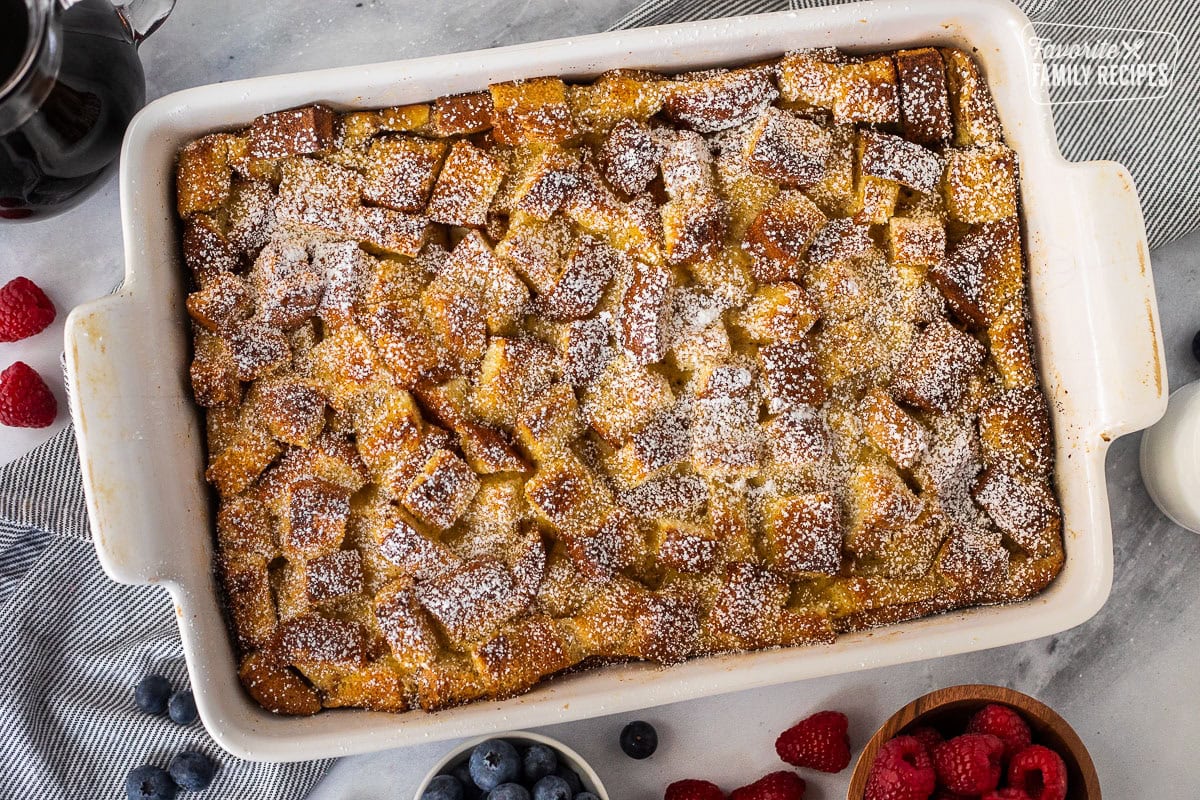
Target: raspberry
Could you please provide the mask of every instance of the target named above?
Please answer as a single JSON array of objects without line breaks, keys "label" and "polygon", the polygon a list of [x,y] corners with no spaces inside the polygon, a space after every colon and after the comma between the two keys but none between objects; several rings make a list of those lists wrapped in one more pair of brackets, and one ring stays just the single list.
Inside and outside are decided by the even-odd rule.
[{"label": "raspberry", "polygon": [[734,790],[730,795],[730,800],[802,800],[806,787],[805,781],[793,772],[787,771],[778,771],[769,774],[750,784]]},{"label": "raspberry", "polygon": [[980,800],[1031,800],[1030,796],[1024,791],[1018,788],[1008,787],[1009,788],[998,789],[984,795]]},{"label": "raspberry", "polygon": [[14,342],[34,335],[42,331],[52,323],[56,315],[55,307],[40,288],[27,278],[17,277],[0,288],[0,342]]},{"label": "raspberry", "polygon": [[775,744],[776,751],[782,760],[795,766],[806,767],[829,773],[836,773],[846,768],[850,760],[850,746],[847,734],[848,722],[846,715],[835,711],[820,711],[781,733]]},{"label": "raspberry", "polygon": [[1005,747],[1000,739],[989,734],[978,734],[970,733],[961,735],[940,744],[933,750],[933,762],[940,784],[951,791],[968,795],[978,795],[997,788],[1003,771],[1001,761]]},{"label": "raspberry", "polygon": [[897,736],[882,745],[871,766],[864,795],[864,800],[927,800],[933,792],[936,784],[936,777],[929,752],[919,740],[910,736]]},{"label": "raspberry", "polygon": [[965,733],[978,733],[995,735],[1004,745],[1004,760],[1008,759],[1031,744],[1031,734],[1029,726],[1019,714],[1009,707],[996,704],[989,704],[980,709],[968,722]]},{"label": "raspberry", "polygon": [[1067,776],[1066,767],[1061,757],[1054,751],[1040,745],[1032,745],[1013,756],[1008,768],[1008,784],[1013,787],[1022,789],[1029,796],[1030,800],[1065,800],[1067,789]]},{"label": "raspberry", "polygon": [[919,740],[931,753],[936,746],[944,741],[943,736],[935,729],[929,726],[920,726],[910,731],[905,734]]},{"label": "raspberry", "polygon": [[0,373],[0,424],[13,427],[44,428],[52,424],[57,416],[57,403],[50,390],[37,372],[23,362],[18,361]]},{"label": "raspberry", "polygon": [[725,800],[725,796],[718,786],[708,781],[689,779],[673,782],[666,789],[664,800]]}]

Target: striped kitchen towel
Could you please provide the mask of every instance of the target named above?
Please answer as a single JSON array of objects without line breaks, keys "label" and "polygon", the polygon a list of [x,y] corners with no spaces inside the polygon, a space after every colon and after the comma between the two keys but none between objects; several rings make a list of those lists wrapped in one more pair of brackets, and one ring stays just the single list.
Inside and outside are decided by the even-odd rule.
[{"label": "striped kitchen towel", "polygon": [[[120,798],[124,772],[141,762],[166,764],[173,752],[196,748],[216,757],[223,764],[207,798],[301,798],[326,770],[327,762],[278,765],[240,762],[221,752],[199,725],[182,728],[163,718],[150,718],[133,709],[132,686],[140,676],[158,671],[180,687],[187,681],[175,621],[167,594],[150,587],[127,587],[110,582],[99,567],[90,542],[74,438],[69,430],[27,456],[0,470],[0,632],[0,764],[5,767],[0,795],[16,797],[67,797],[77,800]],[[1152,245],[1164,243],[1200,226],[1200,193],[1191,188],[1199,177],[1200,128],[1191,117],[1200,83],[1200,68],[1191,60],[1180,64],[1169,96],[1156,100],[1056,105],[1055,112],[1063,153],[1070,159],[1115,158],[1131,168],[1140,188]],[[1164,1],[1111,0],[1096,4],[1075,0],[1025,0],[1027,11],[1038,22],[1169,31],[1188,47],[1200,44],[1200,17],[1180,13]],[[623,28],[786,9],[787,0],[654,0],[639,7],[617,25]],[[795,0],[794,6],[823,6],[835,0]]]}]

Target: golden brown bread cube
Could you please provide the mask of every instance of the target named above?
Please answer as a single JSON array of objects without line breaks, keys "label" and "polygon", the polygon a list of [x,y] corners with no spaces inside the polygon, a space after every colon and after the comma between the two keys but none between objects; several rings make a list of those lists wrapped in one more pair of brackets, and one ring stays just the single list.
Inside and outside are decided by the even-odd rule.
[{"label": "golden brown bread cube", "polygon": [[428,205],[429,216],[435,221],[450,225],[469,226],[482,226],[486,223],[488,209],[504,177],[505,166],[498,158],[464,140],[454,142],[443,164]]},{"label": "golden brown bread cube", "polygon": [[458,291],[442,282],[436,281],[428,285],[420,297],[425,317],[441,345],[464,364],[476,362],[483,356],[487,346],[488,328],[481,303],[474,293],[467,291]]},{"label": "golden brown bread cube", "polygon": [[349,235],[360,240],[373,251],[382,251],[382,255],[416,257],[432,237],[432,226],[429,218],[421,214],[412,214],[374,206],[359,206],[354,211]]},{"label": "golden brown bread cube", "polygon": [[579,660],[571,654],[566,641],[553,620],[546,616],[535,616],[520,620],[506,626],[497,634],[474,649],[472,653],[474,663],[489,696],[501,698],[521,692],[544,676],[553,674],[571,666]]},{"label": "golden brown bread cube", "polygon": [[1046,481],[1021,477],[1003,467],[988,467],[977,478],[972,489],[972,497],[983,508],[994,523],[1023,550],[1033,557],[1045,556],[1059,546],[1061,533],[1061,516],[1053,491]]},{"label": "golden brown bread cube", "polygon": [[930,268],[928,275],[930,282],[939,289],[957,316],[966,323],[978,326],[986,324],[1021,287],[1023,280],[1018,228],[1015,218],[1008,218],[997,222],[987,223],[971,231],[956,243],[946,255]]},{"label": "golden brown bread cube", "polygon": [[559,215],[546,222],[522,212],[516,212],[510,218],[510,223],[503,239],[497,243],[495,253],[511,261],[514,269],[535,292],[542,294],[552,291],[564,268],[565,263],[575,244],[575,235],[569,222]]},{"label": "golden brown bread cube", "polygon": [[299,447],[309,447],[324,428],[325,420],[326,397],[308,381],[291,378],[282,378],[261,383],[254,407],[270,434],[279,441]]},{"label": "golden brown bread cube", "polygon": [[479,487],[479,478],[460,457],[446,450],[438,450],[429,457],[422,470],[413,479],[402,501],[404,506],[421,521],[435,528],[443,530],[450,527],[466,510]]},{"label": "golden brown bread cube", "polygon": [[631,440],[614,453],[607,465],[612,479],[621,488],[630,488],[660,475],[666,470],[687,458],[690,448],[690,416],[684,408],[677,407],[656,416],[644,427],[632,436]]},{"label": "golden brown bread cube", "polygon": [[758,422],[759,393],[755,389],[755,378],[748,366],[740,363],[728,363],[705,368],[694,377],[697,398],[692,429],[692,457],[696,471],[708,477],[750,477],[757,473],[761,462],[762,444]]},{"label": "golden brown bread cube", "polygon": [[769,105],[761,114],[751,129],[746,139],[745,158],[751,172],[791,187],[807,186],[819,182],[824,176],[832,148],[832,138],[828,130],[789,111]]},{"label": "golden brown bread cube", "polygon": [[925,506],[925,501],[914,493],[897,473],[891,467],[864,465],[856,469],[850,479],[851,496],[850,500],[851,520],[846,545],[858,554],[871,554],[890,538],[892,533],[902,530],[916,520]]},{"label": "golden brown bread cube", "polygon": [[529,465],[516,451],[502,432],[479,421],[471,408],[470,385],[466,378],[458,377],[439,385],[427,384],[417,387],[416,392],[425,409],[437,420],[458,434],[459,442],[465,459],[474,471],[483,474],[527,470]]},{"label": "golden brown bread cube", "polygon": [[482,132],[488,130],[492,125],[493,102],[491,92],[483,91],[441,97],[434,101],[429,122],[431,132],[436,136],[445,137]]},{"label": "golden brown bread cube", "polygon": [[728,210],[725,202],[717,192],[712,155],[706,142],[699,134],[691,131],[676,131],[661,135],[659,143],[662,151],[660,165],[664,186],[670,199],[661,208],[663,242],[667,259],[674,264],[687,264],[712,256],[723,242],[728,223]]},{"label": "golden brown bread cube", "polygon": [[800,262],[809,246],[826,222],[826,217],[815,204],[799,191],[784,191],[768,203],[746,232],[746,248],[753,257],[751,269],[756,279],[766,283],[798,279]]},{"label": "golden brown bread cube", "polygon": [[315,105],[262,115],[253,121],[250,128],[250,157],[258,159],[275,159],[321,153],[330,149],[334,142],[334,112],[326,106]]},{"label": "golden brown bread cube", "polygon": [[566,97],[566,86],[558,77],[540,77],[491,85],[493,134],[498,143],[516,145],[528,142],[554,143],[566,140],[574,136],[576,132]]},{"label": "golden brown bread cube", "polygon": [[232,349],[228,341],[218,336],[197,332],[194,338],[194,354],[189,373],[193,394],[198,404],[208,408],[235,405],[241,400],[241,385]]},{"label": "golden brown bread cube", "polygon": [[183,223],[182,248],[184,263],[188,268],[197,286],[203,286],[215,276],[223,272],[230,272],[238,270],[240,263],[239,254],[216,219],[209,215],[197,212]]},{"label": "golden brown bread cube", "polygon": [[489,636],[504,623],[512,619],[527,607],[530,599],[518,590],[508,569],[492,561],[474,560],[447,574],[416,584],[417,600],[450,637],[463,642],[480,640]]},{"label": "golden brown bread cube", "polygon": [[529,297],[529,290],[508,264],[497,256],[480,233],[471,230],[453,249],[449,258],[430,286],[449,286],[459,293],[471,295],[482,310],[487,330],[493,333],[502,333],[513,329],[524,314]]},{"label": "golden brown bread cube", "polygon": [[920,144],[933,145],[943,143],[950,139],[953,131],[949,97],[943,60],[941,54],[935,48],[920,48],[909,50],[900,50],[893,54],[897,75],[903,136],[907,139]]},{"label": "golden brown bread cube", "polygon": [[444,574],[461,565],[461,560],[449,549],[434,537],[418,530],[419,522],[406,511],[396,506],[388,505],[373,514],[370,524],[370,531],[376,541],[380,556],[398,570],[399,576],[416,581],[425,581]]},{"label": "golden brown bread cube", "polygon": [[936,218],[922,217],[917,218],[896,216],[888,220],[887,238],[889,259],[894,263],[915,266],[931,267],[942,261],[946,251],[946,237],[944,225]]},{"label": "golden brown bread cube", "polygon": [[1041,478],[1049,475],[1053,466],[1053,450],[1049,414],[1044,395],[1035,387],[1016,387],[1002,391],[982,404],[978,417],[979,435],[986,464],[1011,468],[1025,475]]},{"label": "golden brown bread cube", "polygon": [[518,415],[535,398],[553,382],[559,371],[558,357],[553,348],[540,340],[530,337],[511,339],[492,336],[482,362],[472,402],[475,411],[483,419],[494,424],[512,427]]},{"label": "golden brown bread cube", "polygon": [[257,555],[270,559],[277,554],[278,548],[268,511],[259,501],[244,496],[232,498],[221,506],[217,514],[217,540],[224,553],[234,556]]},{"label": "golden brown bread cube", "polygon": [[626,354],[620,354],[610,360],[599,376],[583,390],[581,401],[583,414],[589,425],[605,440],[614,446],[620,446],[652,419],[658,413],[672,407],[675,397],[665,377],[638,364]]},{"label": "golden brown bread cube", "polygon": [[515,430],[518,438],[524,448],[539,462],[566,454],[568,445],[582,434],[584,429],[574,391],[565,382],[553,385],[543,392],[526,408],[519,413]]},{"label": "golden brown bread cube", "polygon": [[396,463],[416,453],[421,443],[424,425],[420,411],[412,396],[405,390],[388,390],[365,394],[352,407],[356,450],[376,480]]},{"label": "golden brown bread cube", "polygon": [[826,423],[809,408],[801,407],[783,413],[773,417],[764,424],[764,437],[766,455],[772,463],[790,469],[800,469],[820,466],[833,456],[834,449],[832,435]]},{"label": "golden brown bread cube", "polygon": [[842,510],[838,499],[828,493],[780,497],[769,500],[764,514],[763,549],[767,564],[774,570],[788,576],[806,576],[814,574],[836,575],[841,565],[841,550],[843,535]]},{"label": "golden brown bread cube", "polygon": [[828,391],[815,350],[806,340],[785,341],[762,345],[758,351],[759,364],[764,377],[768,410],[773,414],[801,405],[821,406],[828,397]]},{"label": "golden brown bread cube", "polygon": [[872,443],[882,451],[901,469],[911,469],[921,457],[928,446],[928,437],[921,423],[897,405],[890,395],[881,388],[875,387],[863,398],[860,408],[864,431]]},{"label": "golden brown bread cube", "polygon": [[706,366],[725,361],[732,355],[732,348],[727,328],[722,320],[718,319],[698,331],[680,335],[675,338],[669,355],[676,369],[688,373],[696,373]]},{"label": "golden brown bread cube", "polygon": [[536,299],[535,311],[545,318],[552,320],[574,320],[590,316],[600,302],[605,290],[618,271],[624,269],[625,257],[609,245],[585,235],[579,237],[566,259],[565,265],[551,287]]},{"label": "golden brown bread cube", "polygon": [[414,136],[391,136],[374,139],[370,144],[363,196],[367,201],[399,211],[416,212],[424,209],[433,189],[447,146],[445,142]]},{"label": "golden brown bread cube", "polygon": [[614,124],[597,153],[597,167],[609,185],[626,196],[632,196],[644,191],[658,173],[658,151],[647,125],[635,119],[625,118]]},{"label": "golden brown bread cube", "polygon": [[806,252],[806,260],[813,264],[850,259],[869,253],[874,249],[874,242],[872,238],[869,225],[857,221],[851,218],[830,219],[818,232]]},{"label": "golden brown bread cube", "polygon": [[350,511],[349,497],[350,493],[341,487],[317,478],[301,480],[290,486],[287,492],[287,514],[280,521],[280,542],[282,550],[291,557],[314,557],[338,548],[344,538]]},{"label": "golden brown bread cube", "polygon": [[322,161],[306,158],[290,158],[282,161],[276,216],[279,223],[308,227],[343,235],[356,230],[358,216],[363,188],[363,177],[356,172]]},{"label": "golden brown bread cube", "polygon": [[714,70],[682,76],[668,84],[664,100],[664,114],[673,121],[703,134],[730,128],[751,121],[779,96],[769,71],[763,68],[750,67],[736,70]]},{"label": "golden brown bread cube", "polygon": [[900,192],[900,184],[884,178],[863,174],[860,170],[855,173],[853,194],[846,203],[846,209],[858,222],[868,224],[886,224],[895,213],[896,207]]},{"label": "golden brown bread cube", "polygon": [[560,531],[559,536],[568,554],[574,561],[581,574],[590,579],[603,580],[631,567],[645,554],[645,543],[631,515],[624,509],[611,509],[600,515],[598,523],[590,520],[586,527]]},{"label": "golden brown bread cube", "polygon": [[896,73],[892,60],[885,55],[868,60],[840,65],[834,86],[833,119],[839,123],[893,123],[899,121],[899,108],[897,96]]},{"label": "golden brown bread cube", "polygon": [[620,338],[622,346],[631,353],[635,362],[643,365],[659,362],[665,356],[668,344],[668,327],[671,317],[671,299],[674,281],[671,270],[663,265],[649,265],[635,261],[632,275],[621,300],[620,317]]},{"label": "golden brown bread cube", "polygon": [[242,493],[271,463],[280,454],[281,448],[266,432],[254,427],[243,427],[231,440],[225,448],[211,457],[205,476],[208,481],[215,485],[220,495],[230,496]]},{"label": "golden brown bread cube", "polygon": [[430,104],[424,103],[416,103],[378,109],[375,113],[378,118],[378,123],[381,129],[387,131],[414,131],[425,128],[431,121],[432,110]]},{"label": "golden brown bread cube", "polygon": [[256,649],[269,645],[276,629],[278,617],[270,585],[268,570],[268,557],[256,554],[233,555],[228,553],[217,561],[217,569],[228,604],[234,633],[240,646],[247,649]]},{"label": "golden brown bread cube", "polygon": [[986,144],[999,141],[1002,135],[1000,121],[989,89],[974,60],[965,52],[955,49],[941,49],[944,65],[953,122],[953,144],[957,147],[967,147]]},{"label": "golden brown bread cube", "polygon": [[969,378],[982,363],[985,355],[984,348],[977,340],[944,321],[940,320],[929,324],[918,336],[906,355],[891,387],[892,394],[899,400],[922,410],[947,413],[957,406],[965,394]]},{"label": "golden brown bread cube", "polygon": [[305,566],[305,589],[309,603],[319,603],[362,593],[363,587],[362,555],[356,550],[337,550],[309,560]]},{"label": "golden brown bread cube", "polygon": [[659,563],[666,568],[684,573],[706,573],[712,570],[719,561],[722,550],[721,541],[705,526],[678,520],[660,520],[656,526],[654,537],[654,545]]},{"label": "golden brown bread cube", "polygon": [[579,182],[579,156],[575,151],[554,147],[546,147],[536,154],[513,188],[514,208],[541,220],[548,220],[561,209],[567,198]]},{"label": "golden brown bread cube", "polygon": [[585,535],[597,530],[612,507],[611,495],[606,486],[590,469],[569,452],[538,465],[538,469],[525,485],[525,493],[531,505],[543,519],[563,535],[572,533]]},{"label": "golden brown bread cube", "polygon": [[243,686],[255,701],[268,711],[289,716],[308,716],[316,713],[322,709],[321,699],[315,690],[297,674],[282,663],[274,656],[262,651],[254,651],[243,657],[238,675]]},{"label": "golden brown bread cube", "polygon": [[223,205],[229,197],[233,173],[229,150],[231,137],[226,134],[213,134],[189,143],[180,151],[176,170],[176,205],[179,216],[185,218],[198,211],[212,211]]},{"label": "golden brown bread cube", "polygon": [[784,632],[781,628],[782,613],[788,599],[789,587],[783,579],[769,570],[751,563],[740,562],[727,565],[722,585],[714,601],[708,620],[714,638],[721,648],[758,648],[781,644]]},{"label": "golden brown bread cube", "polygon": [[936,153],[904,138],[876,131],[866,130],[859,133],[860,166],[862,174],[894,181],[916,191],[929,194],[937,190],[943,171],[941,159]]},{"label": "golden brown bread cube", "polygon": [[401,387],[413,387],[434,368],[437,361],[437,356],[423,317],[413,303],[402,301],[387,301],[363,308],[357,315],[357,320],[395,379]]},{"label": "golden brown bread cube", "polygon": [[1001,376],[1004,388],[1031,387],[1038,385],[1038,377],[1033,357],[1028,321],[1023,300],[1018,297],[1004,307],[987,328],[987,339],[992,358]]},{"label": "golden brown bread cube", "polygon": [[305,664],[314,664],[320,666],[361,667],[371,658],[372,645],[368,631],[361,623],[325,616],[314,611],[282,620],[279,631],[279,654],[289,663],[300,666],[302,671]]},{"label": "golden brown bread cube", "polygon": [[954,219],[971,224],[993,222],[1016,215],[1017,209],[1017,162],[1015,153],[1001,143],[994,144],[968,150],[949,150],[943,182],[943,189],[947,210]]},{"label": "golden brown bread cube", "polygon": [[603,73],[590,84],[571,85],[568,89],[568,100],[578,125],[599,132],[606,132],[622,119],[628,118],[643,121],[656,114],[662,107],[665,90],[670,86],[669,80],[661,75],[643,70],[619,69]]}]

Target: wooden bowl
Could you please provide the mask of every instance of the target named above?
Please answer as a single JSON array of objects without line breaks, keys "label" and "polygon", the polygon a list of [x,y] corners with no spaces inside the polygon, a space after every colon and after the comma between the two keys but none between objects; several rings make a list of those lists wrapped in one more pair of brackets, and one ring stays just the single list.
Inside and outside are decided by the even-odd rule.
[{"label": "wooden bowl", "polygon": [[1034,742],[1051,748],[1063,758],[1068,772],[1067,800],[1101,800],[1100,784],[1094,765],[1082,741],[1066,721],[1049,707],[1030,696],[1005,687],[989,685],[960,685],[934,691],[905,705],[883,724],[865,746],[852,773],[847,800],[863,800],[868,774],[877,752],[884,742],[915,727],[929,725],[943,732],[962,731],[971,715],[988,703],[1007,705],[1018,711],[1030,726]]}]

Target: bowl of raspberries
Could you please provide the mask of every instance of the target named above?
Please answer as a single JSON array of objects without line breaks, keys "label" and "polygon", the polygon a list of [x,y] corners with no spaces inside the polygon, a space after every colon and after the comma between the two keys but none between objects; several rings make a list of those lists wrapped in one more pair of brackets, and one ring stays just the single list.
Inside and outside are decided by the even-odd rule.
[{"label": "bowl of raspberries", "polygon": [[610,800],[596,773],[578,753],[551,738],[530,732],[510,732],[469,741],[454,749],[435,765],[417,791],[416,800]]},{"label": "bowl of raspberries", "polygon": [[1092,761],[1080,738],[1063,718],[1038,700],[1009,688],[986,685],[964,685],[937,690],[908,704],[887,720],[865,746],[852,775],[847,800],[1101,800],[1099,781]]}]

